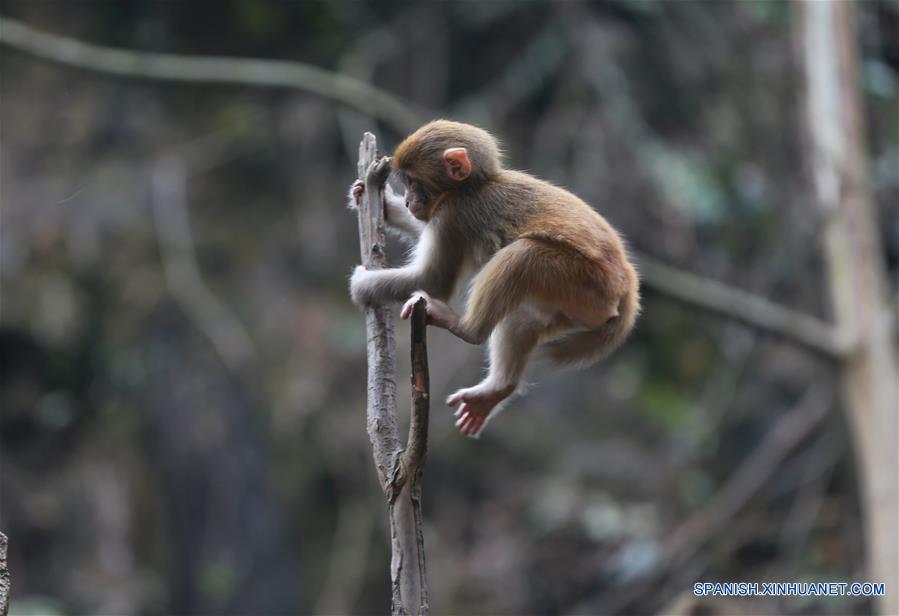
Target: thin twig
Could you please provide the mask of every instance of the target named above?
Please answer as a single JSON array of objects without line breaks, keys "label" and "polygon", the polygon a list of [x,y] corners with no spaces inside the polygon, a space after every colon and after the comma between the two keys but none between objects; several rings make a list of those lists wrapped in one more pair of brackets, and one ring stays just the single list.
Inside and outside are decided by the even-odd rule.
[{"label": "thin twig", "polygon": [[411,319],[411,357],[412,379],[412,412],[406,448],[404,454],[404,465],[411,477],[415,475],[424,462],[426,451],[429,415],[429,374],[427,352],[426,329],[427,322],[426,303],[422,298],[413,307]]},{"label": "thin twig", "polygon": [[413,507],[415,537],[418,559],[418,577],[421,581],[419,613],[427,612],[429,604],[426,569],[421,498],[421,484],[427,449],[427,444],[429,417],[429,375],[426,331],[427,325],[426,302],[420,298],[413,307],[411,318],[411,371],[412,409],[407,444],[403,457],[403,466],[410,482],[409,489]]}]

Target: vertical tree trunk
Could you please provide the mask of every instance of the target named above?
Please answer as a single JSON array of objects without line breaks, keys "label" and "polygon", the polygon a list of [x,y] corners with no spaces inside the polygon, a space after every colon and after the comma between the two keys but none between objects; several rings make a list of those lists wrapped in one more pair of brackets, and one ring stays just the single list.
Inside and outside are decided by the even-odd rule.
[{"label": "vertical tree trunk", "polygon": [[824,246],[830,291],[838,330],[852,342],[852,351],[841,366],[843,398],[852,432],[861,488],[868,566],[866,578],[886,584],[887,595],[878,608],[882,614],[899,615],[899,534],[899,501],[897,495],[897,416],[899,412],[897,363],[894,324],[888,299],[883,254],[876,228],[876,217],[868,189],[862,105],[859,89],[853,2],[807,1],[796,4],[799,46],[805,75],[805,108],[809,141],[809,158],[817,201],[825,219]]},{"label": "vertical tree trunk", "polygon": [[8,541],[6,536],[0,531],[0,616],[7,616],[9,604],[10,584],[10,579],[7,560],[7,551]]},{"label": "vertical tree trunk", "polygon": [[[394,616],[425,615],[429,609],[421,510],[421,480],[426,450],[429,402],[425,304],[422,300],[414,306],[412,317],[412,412],[407,443],[403,448],[398,434],[395,389],[395,350],[393,317],[389,307],[381,305],[367,307],[365,311],[368,343],[368,375],[367,428],[380,483],[387,499],[391,545],[391,612]],[[376,139],[371,133],[365,133],[359,149],[358,177],[366,183],[358,211],[361,258],[367,269],[384,268],[386,264],[383,218],[383,174],[376,173],[373,166],[377,159]]]}]

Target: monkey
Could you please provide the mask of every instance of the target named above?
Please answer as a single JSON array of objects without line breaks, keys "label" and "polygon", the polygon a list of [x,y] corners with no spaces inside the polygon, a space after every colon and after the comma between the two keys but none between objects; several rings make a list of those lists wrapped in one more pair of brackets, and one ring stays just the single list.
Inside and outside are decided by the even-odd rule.
[{"label": "monkey", "polygon": [[[387,165],[406,190],[401,197],[386,182],[384,190],[385,220],[389,228],[415,243],[407,263],[401,267],[373,271],[357,265],[350,278],[351,300],[359,306],[405,301],[399,315],[406,320],[419,298],[425,299],[428,324],[448,330],[463,341],[477,346],[489,339],[487,376],[477,385],[454,392],[445,402],[455,410],[456,426],[465,436],[477,437],[487,423],[521,387],[522,376],[532,356],[538,351],[558,365],[586,366],[606,356],[623,342],[633,328],[640,309],[639,277],[619,234],[598,212],[571,192],[524,172],[503,168],[498,141],[484,129],[455,121],[435,120],[414,131],[397,146],[392,155],[374,163],[383,171]],[[474,271],[464,314],[458,315],[447,303],[463,272]],[[350,208],[355,207],[365,188],[363,181],[356,181],[349,189]]]}]

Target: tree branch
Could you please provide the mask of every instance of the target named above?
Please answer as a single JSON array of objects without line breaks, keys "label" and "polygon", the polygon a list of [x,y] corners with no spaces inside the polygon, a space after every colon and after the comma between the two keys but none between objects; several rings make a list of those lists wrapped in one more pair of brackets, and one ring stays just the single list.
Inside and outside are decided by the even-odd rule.
[{"label": "tree branch", "polygon": [[[387,499],[391,542],[391,612],[394,616],[423,615],[429,611],[421,507],[421,479],[426,449],[429,397],[426,346],[426,319],[424,302],[418,302],[412,311],[412,413],[406,449],[400,446],[397,423],[393,314],[387,305],[368,306],[365,311],[368,340],[368,380],[367,427],[380,482]],[[358,209],[361,258],[367,269],[377,269],[386,266],[383,208],[383,174],[389,168],[378,165],[375,135],[365,133],[359,149],[358,175],[366,184]]]},{"label": "tree branch", "polygon": [[637,255],[642,283],[648,288],[665,296],[737,321],[788,340],[828,357],[839,358],[845,357],[851,351],[851,343],[832,326],[826,322],[809,315],[786,308],[757,295],[729,286],[723,283],[678,269],[644,255]]},{"label": "tree branch", "polygon": [[421,484],[427,448],[427,439],[429,419],[429,375],[426,332],[427,324],[426,303],[424,299],[419,299],[413,307],[411,318],[411,359],[412,411],[407,444],[403,459],[403,466],[410,481],[409,491],[413,506],[415,541],[417,556],[417,576],[420,581],[419,600],[419,614],[427,613],[429,605],[429,597],[427,585],[422,513],[421,508]]},{"label": "tree branch", "polygon": [[427,324],[426,301],[422,298],[415,303],[411,317],[411,356],[412,378],[412,412],[407,444],[404,457],[404,464],[410,476],[415,476],[424,462],[426,451],[429,414],[429,375],[427,351],[426,328]]},{"label": "tree branch", "polygon": [[[367,427],[380,482],[386,492],[390,487],[401,449],[396,416],[395,345],[393,315],[387,306],[370,306],[365,309],[366,325],[368,337],[368,386]],[[361,260],[366,269],[382,269],[386,264],[386,258],[381,185],[372,179],[369,171],[378,156],[374,134],[366,133],[359,147],[358,177],[367,183],[359,203],[358,218]]]},{"label": "tree branch", "polygon": [[0,616],[7,616],[9,607],[10,583],[10,578],[7,559],[7,553],[8,541],[6,535],[0,532]]},{"label": "tree branch", "polygon": [[7,46],[43,59],[96,72],[124,77],[177,81],[288,88],[301,90],[322,96],[352,107],[360,107],[363,102],[366,112],[383,121],[401,135],[415,130],[420,123],[405,102],[385,91],[359,80],[310,65],[291,61],[265,60],[212,56],[206,57],[134,51],[100,46],[38,31],[16,20],[0,17],[0,43]]}]

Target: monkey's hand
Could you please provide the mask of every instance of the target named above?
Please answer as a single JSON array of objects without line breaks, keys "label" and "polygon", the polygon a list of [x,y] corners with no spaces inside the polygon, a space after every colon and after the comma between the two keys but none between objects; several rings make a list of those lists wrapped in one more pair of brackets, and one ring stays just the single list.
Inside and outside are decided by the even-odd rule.
[{"label": "monkey's hand", "polygon": [[414,306],[420,299],[424,299],[426,303],[426,312],[428,324],[455,332],[458,327],[459,317],[457,313],[445,303],[430,297],[425,291],[416,291],[404,305],[401,310],[400,317],[405,320],[411,316]]},{"label": "monkey's hand", "polygon": [[348,200],[347,207],[351,210],[355,210],[358,208],[359,202],[364,191],[365,186],[364,181],[357,179],[350,187],[348,195]]},{"label": "monkey's hand", "polygon": [[390,171],[391,157],[385,156],[374,162],[369,166],[366,175],[366,180],[376,185],[381,185],[385,184]]},{"label": "monkey's hand", "polygon": [[[348,208],[352,210],[357,209],[362,195],[365,189],[365,184],[363,180],[356,180],[350,187],[348,198]],[[396,200],[402,205],[403,198],[396,194],[390,183],[385,183],[383,190],[384,190],[385,200]]]},{"label": "monkey's hand", "polygon": [[[372,163],[367,173],[367,177],[378,185],[383,186],[385,201],[397,201],[402,203],[403,199],[396,194],[391,186],[386,181],[389,174],[390,164],[390,158],[386,156]],[[348,208],[354,210],[358,208],[359,202],[365,190],[366,180],[357,179],[350,187],[348,195]],[[385,207],[385,219],[388,210]]]}]

